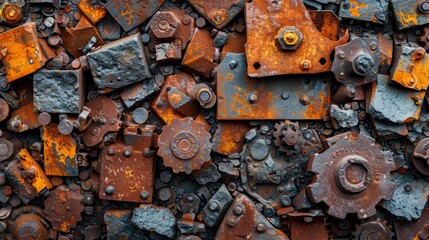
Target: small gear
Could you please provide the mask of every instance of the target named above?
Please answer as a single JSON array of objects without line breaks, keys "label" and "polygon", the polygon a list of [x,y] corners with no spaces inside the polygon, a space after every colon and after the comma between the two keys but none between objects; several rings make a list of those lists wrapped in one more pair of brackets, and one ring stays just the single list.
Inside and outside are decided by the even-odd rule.
[{"label": "small gear", "polygon": [[204,124],[197,122],[190,118],[179,119],[175,118],[170,124],[163,127],[163,131],[158,140],[159,147],[158,154],[164,160],[164,165],[172,168],[175,173],[184,172],[189,175],[194,170],[200,169],[204,162],[211,160],[210,153],[213,144],[210,141],[211,134],[204,129]]},{"label": "small gear", "polygon": [[276,123],[274,127],[275,129],[273,136],[275,137],[275,141],[274,142],[275,146],[279,147],[281,152],[285,152],[288,156],[301,152],[300,151],[299,145],[301,141],[301,134],[298,123],[294,123],[289,121],[285,121],[284,123]]}]

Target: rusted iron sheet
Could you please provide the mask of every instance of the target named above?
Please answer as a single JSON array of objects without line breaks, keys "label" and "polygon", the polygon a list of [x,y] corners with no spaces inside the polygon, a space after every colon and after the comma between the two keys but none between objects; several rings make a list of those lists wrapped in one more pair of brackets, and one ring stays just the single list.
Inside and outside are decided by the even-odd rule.
[{"label": "rusted iron sheet", "polygon": [[22,149],[17,155],[17,159],[9,164],[5,171],[11,184],[22,201],[26,204],[40,194],[43,195],[47,194],[52,187],[53,187],[50,181],[46,176],[43,170],[26,149]]},{"label": "rusted iron sheet", "polygon": [[94,4],[93,5],[91,0],[80,0],[78,4],[79,9],[91,22],[94,26],[96,24],[107,15],[107,11],[105,7],[101,5]]},{"label": "rusted iron sheet", "polygon": [[109,13],[120,25],[125,31],[129,31],[134,28],[141,24],[155,13],[159,7],[163,4],[165,0],[149,0],[145,1],[139,0],[114,0],[110,1],[105,1],[104,5]]},{"label": "rusted iron sheet", "polygon": [[[163,87],[157,97],[152,101],[151,106],[154,111],[161,119],[164,123],[169,124],[171,123],[173,119],[178,118],[184,118],[184,116],[178,112],[172,107],[170,102],[168,98],[168,89],[175,88],[180,91],[184,93],[188,96],[191,96],[192,90],[196,85],[195,79],[191,75],[184,73],[180,73],[180,74],[168,76],[165,80]],[[199,111],[198,107],[192,111],[197,115]]]},{"label": "rusted iron sheet", "polygon": [[[248,63],[248,73],[250,77],[258,77],[279,75],[286,74],[312,74],[316,73],[329,72],[332,65],[330,55],[336,46],[347,43],[349,35],[347,30],[345,36],[337,41],[332,41],[320,33],[313,23],[302,1],[274,1],[256,0],[251,3],[246,3],[246,20],[247,34],[246,55]],[[295,39],[300,37],[301,34],[302,41],[296,41]],[[294,29],[289,31],[290,27]]]},{"label": "rusted iron sheet", "polygon": [[319,31],[322,34],[329,39],[333,41],[337,41],[339,37],[340,33],[344,34],[343,30],[340,27],[340,21],[333,11],[327,10],[319,10],[317,11],[309,11],[310,16],[316,27]]},{"label": "rusted iron sheet", "polygon": [[103,95],[88,102],[86,106],[91,110],[93,121],[84,132],[82,136],[82,140],[86,146],[91,147],[95,146],[100,143],[107,134],[111,132],[116,132],[120,130],[119,112],[115,103],[115,102]]},{"label": "rusted iron sheet", "polygon": [[341,9],[339,15],[341,18],[358,20],[371,22],[381,24],[387,24],[389,19],[389,7],[388,9],[389,1],[387,0],[374,1],[368,0],[345,0],[347,1],[342,1],[341,5]]},{"label": "rusted iron sheet", "polygon": [[78,168],[76,153],[77,153],[77,148],[75,143],[71,135],[64,135],[60,133],[58,129],[58,125],[54,123],[51,123],[42,127],[42,138],[44,143],[43,152],[45,174],[49,176],[62,176],[71,177],[79,175]]},{"label": "rusted iron sheet", "polygon": [[63,45],[71,55],[75,58],[77,58],[83,55],[82,49],[87,45],[91,38],[95,37],[96,41],[93,47],[98,47],[105,44],[98,31],[85,16],[81,16],[79,23],[73,28],[62,28],[62,35]]},{"label": "rusted iron sheet", "polygon": [[173,43],[178,46],[178,50],[181,54],[180,50],[185,50],[188,43],[191,39],[195,28],[195,23],[193,18],[187,15],[184,10],[170,10],[166,11],[158,11],[153,17],[150,26],[151,33],[157,41],[154,41],[150,44],[152,48],[159,42],[164,42]]},{"label": "rusted iron sheet", "polygon": [[391,79],[396,82],[407,88],[418,90],[427,90],[429,83],[429,56],[424,49],[420,47],[416,48],[405,46],[395,47],[395,52],[394,61],[392,65],[391,74]]},{"label": "rusted iron sheet", "polygon": [[327,214],[338,218],[344,219],[348,213],[356,213],[359,219],[367,218],[376,214],[375,205],[379,203],[383,199],[387,200],[391,199],[395,186],[390,177],[390,172],[394,170],[394,165],[393,158],[386,155],[376,146],[373,138],[350,132],[338,135],[326,140],[330,147],[324,152],[320,154],[316,154],[310,160],[306,171],[314,173],[313,183],[306,188],[311,201],[316,203],[325,202],[329,207]]},{"label": "rusted iron sheet", "polygon": [[240,152],[245,142],[245,136],[247,132],[252,128],[247,122],[231,121],[224,121],[218,123],[216,132],[213,135],[212,144],[213,142],[212,151],[220,154],[227,155]]},{"label": "rusted iron sheet", "polygon": [[2,60],[6,73],[6,81],[11,82],[28,75],[43,67],[46,61],[43,55],[38,42],[36,24],[31,22],[12,29],[1,34],[0,35],[0,50],[3,57]]},{"label": "rusted iron sheet", "polygon": [[221,29],[225,27],[229,23],[243,10],[245,1],[246,3],[249,0],[227,0],[221,1],[191,0],[187,1],[211,24],[217,29]]},{"label": "rusted iron sheet", "polygon": [[325,240],[329,240],[325,222],[325,218],[321,217],[317,217],[304,220],[304,217],[293,217],[290,219],[291,239],[310,240],[316,239]]},{"label": "rusted iron sheet", "polygon": [[429,23],[429,2],[422,0],[392,0],[391,2],[395,24],[398,30],[401,30],[423,25]]},{"label": "rusted iron sheet", "polygon": [[102,199],[120,201],[148,203],[152,202],[153,195],[154,173],[154,156],[151,150],[153,143],[153,136],[154,126],[147,126],[142,129],[126,129],[125,143],[117,142],[102,150],[100,154],[101,166],[100,177],[101,181],[99,191],[99,197]]},{"label": "rusted iron sheet", "polygon": [[83,202],[82,204],[83,196],[81,193],[81,187],[76,184],[72,184],[68,186],[62,185],[56,188],[49,195],[45,201],[45,205],[44,212],[46,214],[46,218],[51,222],[52,228],[58,231],[65,232],[70,232],[75,229],[78,222],[82,220],[81,213],[83,209]]},{"label": "rusted iron sheet", "polygon": [[210,77],[215,66],[213,62],[215,57],[215,49],[213,45],[213,40],[210,36],[210,33],[206,30],[197,28],[195,31],[192,39],[183,58],[182,65],[189,70],[194,71],[206,78]]},{"label": "rusted iron sheet", "polygon": [[330,81],[329,76],[325,75],[316,76],[311,79],[304,76],[283,76],[264,80],[252,78],[248,78],[246,74],[246,60],[244,54],[227,54],[219,66],[217,73],[217,89],[218,103],[217,118],[220,120],[250,120],[263,119],[267,120],[284,119],[321,119],[328,114],[328,108],[330,105]]},{"label": "rusted iron sheet", "polygon": [[210,141],[210,133],[205,130],[204,124],[195,121],[188,117],[183,119],[173,119],[171,123],[163,127],[163,131],[158,140],[159,149],[158,154],[163,160],[164,165],[172,168],[175,173],[184,172],[189,174],[194,170],[198,170],[206,162],[211,160],[210,153],[211,147],[212,145]]},{"label": "rusted iron sheet", "polygon": [[290,239],[283,232],[273,227],[269,221],[257,210],[255,204],[246,196],[242,194],[238,194],[235,198],[231,206],[227,212],[216,234],[216,239],[221,240],[236,240],[245,238],[250,239],[262,239],[285,240]]}]

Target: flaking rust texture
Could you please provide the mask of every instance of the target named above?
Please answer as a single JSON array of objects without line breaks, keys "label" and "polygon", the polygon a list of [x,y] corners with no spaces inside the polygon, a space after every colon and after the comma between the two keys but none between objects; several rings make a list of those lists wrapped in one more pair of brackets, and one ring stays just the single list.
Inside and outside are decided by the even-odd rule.
[{"label": "flaking rust texture", "polygon": [[428,177],[429,171],[429,0],[123,0],[8,0],[0,3],[0,240],[165,240],[243,240],[275,239],[279,240],[376,239],[386,240],[429,239]]}]

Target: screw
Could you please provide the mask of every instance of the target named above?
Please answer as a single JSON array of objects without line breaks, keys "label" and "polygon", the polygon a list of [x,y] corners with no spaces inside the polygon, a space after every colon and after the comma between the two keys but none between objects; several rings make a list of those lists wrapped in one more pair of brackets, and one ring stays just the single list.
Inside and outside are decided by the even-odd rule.
[{"label": "screw", "polygon": [[338,55],[339,55],[339,58],[344,59],[346,55],[344,51],[340,51]]},{"label": "screw", "polygon": [[148,199],[149,195],[150,195],[146,190],[142,190],[140,193],[140,198],[144,199]]},{"label": "screw", "polygon": [[111,185],[107,186],[105,189],[105,193],[108,195],[113,195],[115,191],[115,188]]},{"label": "screw", "polygon": [[256,230],[259,232],[263,232],[267,231],[267,226],[266,224],[262,222],[258,222],[256,225]]},{"label": "screw", "polygon": [[300,102],[305,105],[311,104],[310,103],[310,98],[309,97],[304,95],[304,97],[303,95],[300,99]]},{"label": "screw", "polygon": [[232,60],[229,64],[231,70],[235,69],[238,65],[238,62],[234,60]]},{"label": "screw", "polygon": [[252,93],[249,95],[249,99],[250,103],[256,103],[258,99],[256,94]]}]

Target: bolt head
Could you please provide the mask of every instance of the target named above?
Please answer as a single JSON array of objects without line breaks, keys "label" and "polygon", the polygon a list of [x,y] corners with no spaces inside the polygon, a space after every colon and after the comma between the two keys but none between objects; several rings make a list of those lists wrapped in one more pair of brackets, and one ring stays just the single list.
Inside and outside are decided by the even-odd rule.
[{"label": "bolt head", "polygon": [[297,49],[301,43],[303,39],[303,36],[299,29],[295,27],[284,27],[279,30],[277,35],[276,38],[282,49],[288,51]]}]

